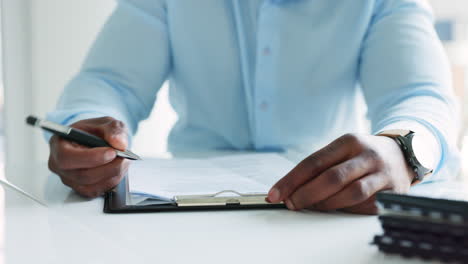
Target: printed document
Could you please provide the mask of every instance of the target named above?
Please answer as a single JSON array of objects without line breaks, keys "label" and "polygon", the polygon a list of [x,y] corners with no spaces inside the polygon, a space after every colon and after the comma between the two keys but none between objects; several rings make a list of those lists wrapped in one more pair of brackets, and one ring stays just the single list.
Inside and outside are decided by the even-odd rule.
[{"label": "printed document", "polygon": [[226,190],[232,190],[243,194],[256,193],[262,193],[266,194],[273,185],[293,168],[295,164],[277,153],[258,153],[253,154],[238,154],[213,158],[195,159],[151,159],[135,162],[129,168],[129,190],[133,198],[132,202],[140,204],[148,199],[163,201],[169,201],[179,195],[207,195]]}]

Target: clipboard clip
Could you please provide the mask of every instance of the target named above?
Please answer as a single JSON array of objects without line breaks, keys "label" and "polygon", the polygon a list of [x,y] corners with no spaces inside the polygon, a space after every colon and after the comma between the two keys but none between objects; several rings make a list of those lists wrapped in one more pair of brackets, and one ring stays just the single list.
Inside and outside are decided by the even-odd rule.
[{"label": "clipboard clip", "polygon": [[175,196],[174,200],[179,207],[200,206],[226,206],[247,205],[251,205],[272,204],[266,201],[267,194],[263,193],[251,193],[243,194],[233,190],[224,190],[214,194],[200,195],[185,195]]}]

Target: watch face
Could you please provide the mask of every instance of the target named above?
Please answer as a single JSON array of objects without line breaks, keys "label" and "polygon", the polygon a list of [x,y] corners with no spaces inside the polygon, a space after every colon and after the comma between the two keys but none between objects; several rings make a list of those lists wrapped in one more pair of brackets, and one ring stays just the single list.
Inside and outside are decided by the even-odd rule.
[{"label": "watch face", "polygon": [[416,158],[421,165],[428,169],[434,169],[439,155],[438,151],[434,151],[440,148],[436,142],[429,142],[428,138],[434,138],[432,137],[425,137],[420,134],[415,133],[411,144]]}]

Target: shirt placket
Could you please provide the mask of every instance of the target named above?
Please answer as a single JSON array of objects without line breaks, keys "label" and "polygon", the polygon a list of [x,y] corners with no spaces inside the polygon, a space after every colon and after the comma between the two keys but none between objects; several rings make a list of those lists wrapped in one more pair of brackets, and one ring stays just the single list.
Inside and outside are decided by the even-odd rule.
[{"label": "shirt placket", "polygon": [[274,57],[276,50],[274,39],[275,35],[274,28],[270,26],[272,8],[270,2],[266,0],[260,9],[258,19],[257,44],[257,57],[255,69],[255,75],[253,89],[253,108],[255,119],[254,129],[255,133],[254,147],[257,149],[263,149],[271,147],[273,138],[272,116],[274,83],[273,75]]}]

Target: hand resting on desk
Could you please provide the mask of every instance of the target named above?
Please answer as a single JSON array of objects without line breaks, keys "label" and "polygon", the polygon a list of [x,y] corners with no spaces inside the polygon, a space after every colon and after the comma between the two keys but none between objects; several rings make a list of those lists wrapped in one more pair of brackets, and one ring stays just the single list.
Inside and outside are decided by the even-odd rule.
[{"label": "hand resting on desk", "polygon": [[[115,150],[103,147],[97,148],[88,148],[62,139],[57,136],[53,136],[49,142],[50,148],[50,153],[48,165],[50,170],[59,175],[63,183],[73,189],[81,195],[90,198],[96,197],[104,193],[117,185],[121,180],[128,169],[129,161],[116,156]],[[72,124],[71,127],[77,128],[98,136],[104,139],[116,149],[124,150],[128,147],[126,127],[123,123],[110,117],[103,117],[83,120]]]},{"label": "hand resting on desk", "polygon": [[284,201],[290,210],[310,209],[323,210],[323,211],[339,209],[353,213],[368,214],[376,214],[375,195],[378,191],[389,189],[399,193],[407,192],[414,177],[413,173],[406,162],[403,153],[397,143],[391,138],[380,136],[348,134],[341,137],[322,149],[303,160],[289,173],[273,186],[269,193],[268,198],[270,202]]}]

